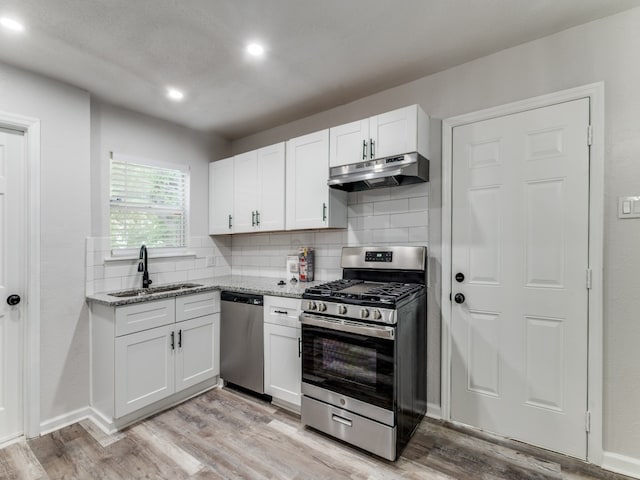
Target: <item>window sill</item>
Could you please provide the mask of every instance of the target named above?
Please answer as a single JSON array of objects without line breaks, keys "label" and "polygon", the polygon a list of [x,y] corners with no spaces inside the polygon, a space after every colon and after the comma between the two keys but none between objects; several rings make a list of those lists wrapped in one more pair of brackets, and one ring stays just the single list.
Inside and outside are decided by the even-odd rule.
[{"label": "window sill", "polygon": [[[151,260],[157,259],[184,258],[195,258],[197,253],[185,251],[180,253],[168,253],[154,254],[148,253],[148,259]],[[129,262],[132,261],[139,261],[139,255],[134,255],[111,256],[104,258],[104,263],[107,263],[125,261]]]}]

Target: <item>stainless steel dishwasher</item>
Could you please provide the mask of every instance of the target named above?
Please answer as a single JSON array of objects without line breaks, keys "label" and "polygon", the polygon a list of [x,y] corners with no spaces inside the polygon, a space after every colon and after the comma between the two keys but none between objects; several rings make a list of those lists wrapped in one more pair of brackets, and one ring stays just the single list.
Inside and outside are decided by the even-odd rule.
[{"label": "stainless steel dishwasher", "polygon": [[223,380],[264,395],[264,385],[263,296],[243,293],[228,292],[222,291],[221,296],[221,319],[220,332],[221,346],[220,375]]}]

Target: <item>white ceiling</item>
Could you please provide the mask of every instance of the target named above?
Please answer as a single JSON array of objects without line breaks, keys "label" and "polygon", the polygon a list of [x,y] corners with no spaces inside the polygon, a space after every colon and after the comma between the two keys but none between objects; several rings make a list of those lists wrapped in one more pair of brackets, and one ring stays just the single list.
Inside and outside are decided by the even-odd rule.
[{"label": "white ceiling", "polygon": [[[640,5],[640,0],[0,0],[0,15],[12,16],[24,22],[27,29],[22,35],[0,29],[0,60],[77,85],[106,101],[201,130],[213,131],[233,139],[291,121],[548,34]],[[248,58],[243,49],[249,40],[260,40],[267,48],[265,59]],[[163,97],[168,84],[185,90],[186,99],[177,105]]]}]

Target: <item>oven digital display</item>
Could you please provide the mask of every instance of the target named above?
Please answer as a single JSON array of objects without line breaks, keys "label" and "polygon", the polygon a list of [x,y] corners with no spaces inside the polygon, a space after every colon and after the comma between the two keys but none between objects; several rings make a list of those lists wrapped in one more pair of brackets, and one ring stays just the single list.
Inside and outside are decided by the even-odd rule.
[{"label": "oven digital display", "polygon": [[389,251],[365,251],[365,262],[392,262],[393,252]]}]

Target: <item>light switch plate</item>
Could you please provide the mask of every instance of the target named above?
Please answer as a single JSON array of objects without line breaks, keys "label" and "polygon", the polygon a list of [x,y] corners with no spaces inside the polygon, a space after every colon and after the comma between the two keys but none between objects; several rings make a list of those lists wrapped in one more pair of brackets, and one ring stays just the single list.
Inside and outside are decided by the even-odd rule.
[{"label": "light switch plate", "polygon": [[629,218],[640,218],[640,196],[625,196],[623,197],[618,197],[618,218],[626,219]]}]

